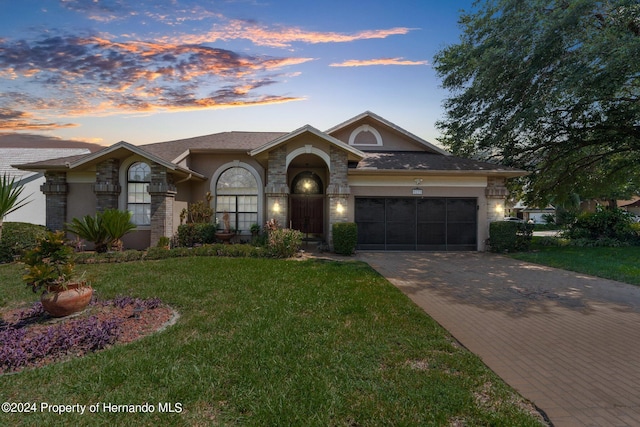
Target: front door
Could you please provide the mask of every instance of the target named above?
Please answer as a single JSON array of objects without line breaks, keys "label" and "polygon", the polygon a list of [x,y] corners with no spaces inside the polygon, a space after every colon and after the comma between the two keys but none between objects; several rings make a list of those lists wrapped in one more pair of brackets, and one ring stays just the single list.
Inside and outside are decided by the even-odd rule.
[{"label": "front door", "polygon": [[291,195],[291,227],[304,233],[306,237],[319,237],[323,235],[323,227],[324,219],[323,215],[324,209],[324,197],[321,195]]}]

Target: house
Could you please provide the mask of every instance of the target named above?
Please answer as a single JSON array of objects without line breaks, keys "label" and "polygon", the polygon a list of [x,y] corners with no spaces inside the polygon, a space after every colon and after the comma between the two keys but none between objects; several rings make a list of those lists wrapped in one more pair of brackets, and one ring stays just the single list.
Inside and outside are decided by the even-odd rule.
[{"label": "house", "polygon": [[544,208],[534,207],[528,206],[521,201],[518,201],[513,207],[509,209],[510,213],[509,215],[519,218],[526,222],[530,222],[541,224],[546,224],[546,218],[550,216],[555,218],[556,214],[556,208],[552,205],[548,205]]},{"label": "house", "polygon": [[3,220],[13,222],[25,222],[40,225],[46,225],[45,206],[45,195],[41,193],[40,188],[45,182],[44,173],[40,171],[19,170],[10,165],[32,162],[36,162],[63,156],[84,155],[103,147],[97,145],[73,141],[65,141],[46,138],[33,135],[24,135],[2,134],[0,138],[0,176],[6,175],[14,179],[17,184],[23,187],[22,197],[26,197],[29,203],[25,206],[7,215]]},{"label": "house", "polygon": [[129,209],[138,228],[123,241],[127,247],[144,248],[155,245],[162,236],[172,236],[180,223],[180,212],[191,203],[203,200],[207,191],[212,194],[211,204],[218,219],[228,211],[232,226],[247,236],[252,223],[262,224],[274,217],[281,225],[301,230],[306,238],[332,242],[332,223],[355,221],[358,225],[358,247],[362,249],[391,250],[484,250],[490,222],[503,218],[507,178],[525,175],[526,171],[454,156],[379,116],[368,111],[324,131],[307,125],[290,132],[226,132],[192,138],[137,146],[122,141],[91,154],[17,165],[18,169],[44,173],[46,181],[41,188],[46,197],[46,225],[52,229],[60,229],[73,218],[109,208]]}]

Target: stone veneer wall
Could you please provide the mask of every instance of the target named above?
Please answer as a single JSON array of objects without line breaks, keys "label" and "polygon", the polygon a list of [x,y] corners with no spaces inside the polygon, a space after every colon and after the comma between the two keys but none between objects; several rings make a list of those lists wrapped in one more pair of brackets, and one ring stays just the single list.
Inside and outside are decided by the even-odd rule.
[{"label": "stone veneer wall", "polygon": [[40,188],[46,199],[46,227],[55,231],[64,229],[64,225],[66,221],[67,211],[67,202],[68,186],[65,172],[47,172],[45,175],[45,182]]},{"label": "stone veneer wall", "polygon": [[487,228],[491,222],[500,221],[504,219],[504,204],[509,193],[506,187],[506,179],[501,177],[489,177],[487,187],[485,190],[485,194],[487,199]]},{"label": "stone veneer wall", "polygon": [[[287,184],[287,179],[286,160],[287,154],[286,147],[279,147],[269,152],[268,166],[267,183],[265,190],[265,194],[266,198],[268,219],[276,219],[281,226],[286,229],[287,225],[289,197],[289,188]],[[278,206],[278,212],[273,208]]]},{"label": "stone veneer wall", "polygon": [[151,221],[150,244],[151,247],[155,246],[161,237],[171,237],[173,233],[173,205],[176,193],[176,189],[172,175],[168,174],[166,168],[154,162],[151,162],[151,182],[148,190],[151,197]]},{"label": "stone veneer wall", "polygon": [[120,161],[117,159],[109,159],[99,163],[96,167],[96,182],[93,186],[93,190],[96,195],[96,211],[101,212],[107,209],[118,209],[118,200],[121,189],[119,182],[119,173]]},{"label": "stone veneer wall", "polygon": [[329,202],[329,227],[326,238],[329,245],[333,248],[332,224],[342,222],[347,222],[349,217],[347,212],[348,200],[350,193],[350,188],[348,182],[348,158],[346,152],[331,145],[330,150],[330,159],[331,163],[330,174],[330,181],[327,190],[327,195]]}]

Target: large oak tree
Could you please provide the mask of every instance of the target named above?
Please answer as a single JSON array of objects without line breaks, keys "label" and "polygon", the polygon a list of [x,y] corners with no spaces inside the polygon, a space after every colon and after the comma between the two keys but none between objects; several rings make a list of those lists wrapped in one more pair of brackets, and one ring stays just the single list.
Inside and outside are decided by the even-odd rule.
[{"label": "large oak tree", "polygon": [[460,20],[462,31],[459,43],[444,48],[435,57],[434,66],[450,96],[445,102],[445,118],[437,123],[443,134],[442,142],[455,154],[493,160],[532,171],[525,185],[530,202],[564,201],[575,193],[584,198],[613,196],[640,189],[640,0],[488,0],[474,3],[474,11],[462,13]]}]

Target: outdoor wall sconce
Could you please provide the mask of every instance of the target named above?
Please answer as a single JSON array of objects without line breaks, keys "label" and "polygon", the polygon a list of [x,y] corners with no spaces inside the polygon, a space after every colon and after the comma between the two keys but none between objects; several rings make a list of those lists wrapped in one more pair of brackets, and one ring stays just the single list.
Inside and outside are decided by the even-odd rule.
[{"label": "outdoor wall sconce", "polygon": [[495,206],[495,212],[499,214],[502,214],[504,211],[504,206],[500,204],[499,204]]},{"label": "outdoor wall sconce", "polygon": [[345,208],[343,206],[341,202],[338,202],[336,207],[336,211],[339,215],[340,214],[344,213]]},{"label": "outdoor wall sconce", "polygon": [[423,193],[423,189],[418,187],[423,181],[423,179],[419,178],[415,178],[414,181],[416,185],[416,187],[412,189],[412,195],[422,195]]},{"label": "outdoor wall sconce", "polygon": [[276,200],[274,203],[272,208],[274,213],[279,213],[280,211],[280,205],[278,201]]}]

